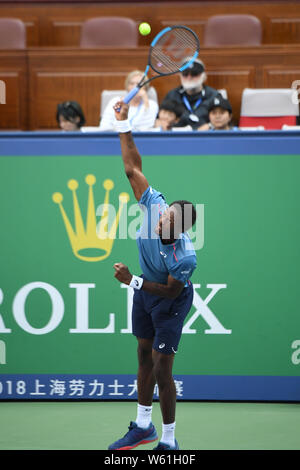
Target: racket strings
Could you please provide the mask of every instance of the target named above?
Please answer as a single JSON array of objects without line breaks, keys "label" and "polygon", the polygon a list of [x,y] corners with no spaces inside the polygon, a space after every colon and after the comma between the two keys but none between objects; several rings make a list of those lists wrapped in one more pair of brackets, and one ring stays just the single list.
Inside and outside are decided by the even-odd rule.
[{"label": "racket strings", "polygon": [[173,29],[162,36],[152,49],[150,54],[151,66],[155,71],[161,74],[168,73],[177,72],[186,61],[188,57],[192,57],[199,48],[199,43],[193,33],[188,30],[181,28],[177,29]]}]

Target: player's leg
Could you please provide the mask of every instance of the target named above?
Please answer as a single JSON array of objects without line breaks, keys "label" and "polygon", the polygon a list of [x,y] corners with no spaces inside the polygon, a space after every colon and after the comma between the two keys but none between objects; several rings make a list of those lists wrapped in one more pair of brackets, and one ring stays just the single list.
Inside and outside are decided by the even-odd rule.
[{"label": "player's leg", "polygon": [[181,336],[184,321],[192,305],[193,295],[193,288],[191,284],[183,290],[179,297],[172,301],[164,299],[156,305],[151,314],[155,331],[155,335],[153,343],[153,352],[154,374],[158,385],[161,410],[163,420],[162,431],[162,436],[156,450],[167,450],[180,449],[175,438],[175,422],[176,400],[176,389],[173,377],[172,371],[175,354],[177,351]]},{"label": "player's leg", "polygon": [[174,353],[170,354],[163,354],[153,349],[154,375],[155,375],[159,390],[159,398],[162,417],[163,421],[162,428],[162,436],[158,445],[154,450],[167,450],[180,449],[175,438],[175,424],[176,396],[176,389],[172,373],[172,369],[174,360]]},{"label": "player's leg", "polygon": [[152,417],[152,402],[155,383],[155,377],[153,371],[152,349],[153,339],[148,339],[138,338],[138,347],[137,351],[138,355],[138,368],[137,381],[138,393],[137,416],[135,421],[130,421],[129,430],[124,437],[113,443],[108,449],[129,450],[143,444],[156,441],[158,436],[154,426],[151,421]]},{"label": "player's leg", "polygon": [[138,357],[138,375],[137,379],[138,387],[138,395],[137,414],[136,421],[131,421],[129,427],[129,431],[120,439],[109,446],[109,449],[127,450],[132,449],[140,445],[155,441],[158,437],[156,430],[151,421],[152,411],[152,402],[155,380],[153,373],[152,348],[154,333],[151,316],[144,310],[143,293],[139,291],[135,291],[133,300],[132,321],[133,334],[138,338],[138,347],[137,351]]},{"label": "player's leg", "polygon": [[147,295],[142,291],[135,291],[133,299],[132,320],[132,328],[133,334],[137,337],[138,345],[137,351],[138,359],[137,388],[138,399],[137,408],[137,416],[135,422],[138,427],[145,430],[152,426],[152,404],[155,381],[153,371],[152,348],[154,336],[154,330],[151,316],[147,311],[147,305],[146,301]]},{"label": "player's leg", "polygon": [[138,372],[137,376],[138,396],[138,403],[145,406],[151,406],[152,404],[154,388],[156,381],[153,370],[153,363],[152,352],[153,338],[149,339],[141,338],[137,338],[138,342],[137,355],[138,353]]},{"label": "player's leg", "polygon": [[174,360],[174,354],[163,354],[153,349],[152,355],[153,357],[154,370],[154,374],[157,384],[158,384],[160,404],[163,421],[164,424],[170,424],[175,422],[176,394],[176,389],[172,373],[173,364]]}]

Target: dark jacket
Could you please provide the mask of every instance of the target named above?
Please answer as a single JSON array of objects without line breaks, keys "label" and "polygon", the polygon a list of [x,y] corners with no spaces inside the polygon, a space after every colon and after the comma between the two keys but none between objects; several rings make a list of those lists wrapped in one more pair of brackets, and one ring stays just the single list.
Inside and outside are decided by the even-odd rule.
[{"label": "dark jacket", "polygon": [[[164,100],[172,100],[183,105],[185,110],[181,116],[180,121],[174,126],[179,127],[183,127],[189,125],[194,129],[196,129],[203,124],[209,122],[208,113],[208,109],[210,104],[214,97],[220,93],[215,89],[204,85],[202,91],[193,95],[190,95],[186,93],[182,86],[176,88],[172,90],[165,96]],[[197,115],[198,121],[189,118],[192,115]],[[187,99],[191,109],[188,109],[188,104],[184,103]]]}]

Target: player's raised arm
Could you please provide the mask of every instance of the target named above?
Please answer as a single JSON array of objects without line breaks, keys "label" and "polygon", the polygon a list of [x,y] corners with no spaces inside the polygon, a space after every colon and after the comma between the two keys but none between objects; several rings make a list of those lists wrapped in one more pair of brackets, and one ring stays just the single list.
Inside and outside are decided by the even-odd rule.
[{"label": "player's raised arm", "polygon": [[139,201],[142,195],[149,185],[147,180],[142,172],[142,162],[141,157],[137,149],[132,136],[128,119],[128,112],[129,106],[122,101],[118,101],[114,106],[115,116],[118,122],[117,125],[117,129],[119,133],[123,161],[125,172],[129,180],[136,198]]}]

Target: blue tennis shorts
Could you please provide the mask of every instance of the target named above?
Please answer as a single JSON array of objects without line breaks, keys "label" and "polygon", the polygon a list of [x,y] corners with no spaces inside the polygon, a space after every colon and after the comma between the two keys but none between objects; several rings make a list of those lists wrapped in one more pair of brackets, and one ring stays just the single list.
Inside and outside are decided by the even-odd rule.
[{"label": "blue tennis shorts", "polygon": [[133,333],[136,337],[149,339],[154,338],[153,345],[153,349],[164,354],[172,354],[177,352],[178,347],[181,336],[184,321],[190,310],[193,300],[193,286],[191,282],[190,285],[184,288],[179,296],[175,299],[170,299],[152,295],[142,290],[135,290],[133,298],[132,319],[132,323]]}]

